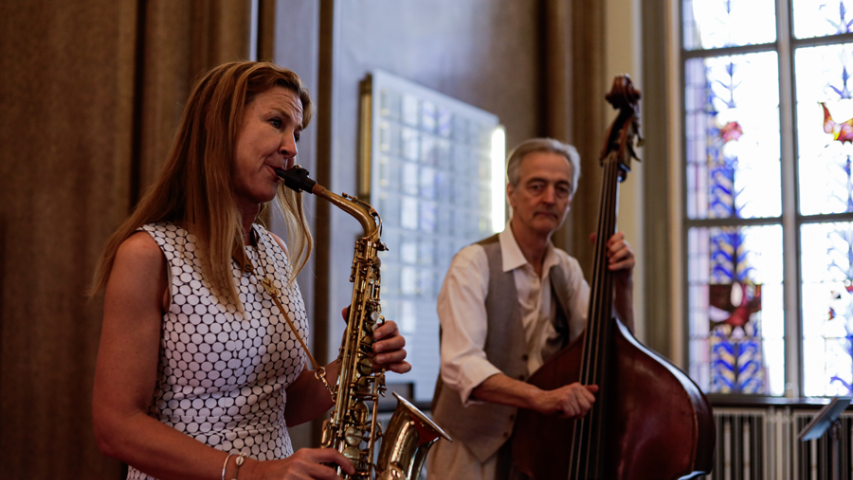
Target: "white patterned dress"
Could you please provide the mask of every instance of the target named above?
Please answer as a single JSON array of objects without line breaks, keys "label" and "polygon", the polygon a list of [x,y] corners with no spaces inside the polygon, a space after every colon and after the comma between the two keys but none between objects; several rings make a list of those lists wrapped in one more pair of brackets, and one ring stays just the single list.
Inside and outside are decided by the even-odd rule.
[{"label": "white patterned dress", "polygon": [[[267,230],[254,224],[258,247],[246,247],[246,254],[255,266],[254,272],[246,272],[232,259],[232,272],[246,313],[240,313],[235,304],[219,302],[211,292],[209,283],[203,279],[194,235],[170,223],[148,224],[140,228],[150,234],[164,253],[170,272],[171,303],[169,311],[163,315],[157,381],[148,415],[205,444],[226,452],[241,453],[259,460],[280,459],[291,455],[293,451],[285,422],[286,388],[298,377],[305,363],[304,352],[280,312],[259,282],[260,271],[272,279],[281,293],[279,298],[304,340],[308,342],[308,326],[301,294],[295,282],[286,287],[291,268],[285,254]],[[128,479],[152,479],[130,466]]]}]

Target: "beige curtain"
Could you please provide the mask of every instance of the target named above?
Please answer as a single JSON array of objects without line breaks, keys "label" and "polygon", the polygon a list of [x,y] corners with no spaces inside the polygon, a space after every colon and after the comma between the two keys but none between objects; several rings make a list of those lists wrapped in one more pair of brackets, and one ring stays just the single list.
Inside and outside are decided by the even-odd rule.
[{"label": "beige curtain", "polygon": [[95,443],[91,421],[91,390],[101,322],[100,298],[90,302],[83,296],[102,246],[156,174],[167,151],[192,81],[214,64],[248,57],[250,1],[189,1],[33,0],[24,2],[0,2],[0,202],[0,477],[37,479],[119,478],[120,464],[101,455]]},{"label": "beige curtain", "polygon": [[578,259],[587,276],[591,276],[591,268],[594,252],[588,235],[596,230],[601,180],[601,170],[598,157],[604,139],[602,105],[609,83],[604,76],[604,3],[596,0],[543,0],[544,61],[543,68],[544,97],[543,101],[544,135],[576,145],[581,158],[581,177],[578,190],[573,200],[573,206],[564,228],[554,234],[553,242]]}]

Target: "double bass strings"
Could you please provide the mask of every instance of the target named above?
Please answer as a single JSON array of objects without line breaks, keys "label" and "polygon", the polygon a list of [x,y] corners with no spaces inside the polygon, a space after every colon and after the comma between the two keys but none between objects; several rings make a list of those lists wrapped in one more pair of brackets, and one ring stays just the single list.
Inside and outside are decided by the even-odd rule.
[{"label": "double bass strings", "polygon": [[[605,168],[596,243],[593,282],[593,298],[591,299],[589,321],[584,341],[580,382],[585,385],[592,384],[599,385],[598,399],[588,414],[574,423],[572,449],[570,460],[570,478],[588,478],[591,469],[594,476],[599,477],[602,472],[597,471],[601,465],[601,432],[603,420],[604,389],[603,385],[607,351],[607,345],[601,341],[608,338],[613,290],[610,273],[607,266],[606,243],[615,231],[618,200],[619,162],[618,153],[613,151],[603,160]],[[591,456],[595,457],[591,463]]]}]

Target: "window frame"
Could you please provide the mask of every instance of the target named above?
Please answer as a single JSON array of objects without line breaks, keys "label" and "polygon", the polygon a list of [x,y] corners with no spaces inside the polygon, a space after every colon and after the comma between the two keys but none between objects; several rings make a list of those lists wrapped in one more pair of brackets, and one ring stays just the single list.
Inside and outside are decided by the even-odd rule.
[{"label": "window frame", "polygon": [[[781,225],[783,232],[783,262],[785,381],[784,398],[799,398],[803,396],[804,385],[803,376],[804,361],[803,354],[802,265],[800,230],[804,224],[831,222],[853,222],[853,212],[828,214],[802,215],[799,211],[799,192],[796,99],[796,84],[794,58],[797,49],[816,46],[853,43],[853,33],[801,39],[796,39],[792,30],[793,0],[775,0],[777,41],[765,44],[690,50],[684,48],[684,1],[678,0],[675,6],[679,59],[679,107],[680,177],[681,205],[687,205],[688,191],[685,175],[687,160],[686,126],[687,122],[686,101],[686,65],[689,60],[752,53],[775,51],[778,55],[782,214],[778,217],[756,218],[726,218],[690,219],[684,207],[680,213],[682,246],[679,276],[682,290],[681,303],[684,348],[682,362],[690,368],[690,330],[688,260],[688,230],[698,227],[740,227],[762,225]],[[714,394],[728,397],[742,395],[752,397],[777,397],[770,395],[733,394]]]}]

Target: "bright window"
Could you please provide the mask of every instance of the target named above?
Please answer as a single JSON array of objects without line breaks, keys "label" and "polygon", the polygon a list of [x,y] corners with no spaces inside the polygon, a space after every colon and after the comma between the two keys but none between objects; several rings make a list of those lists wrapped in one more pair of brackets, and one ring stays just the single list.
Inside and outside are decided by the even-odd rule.
[{"label": "bright window", "polygon": [[688,284],[689,374],[706,392],[779,395],[794,391],[806,396],[853,395],[853,146],[853,10],[853,0],[682,0],[683,31],[685,202],[686,277]]}]

